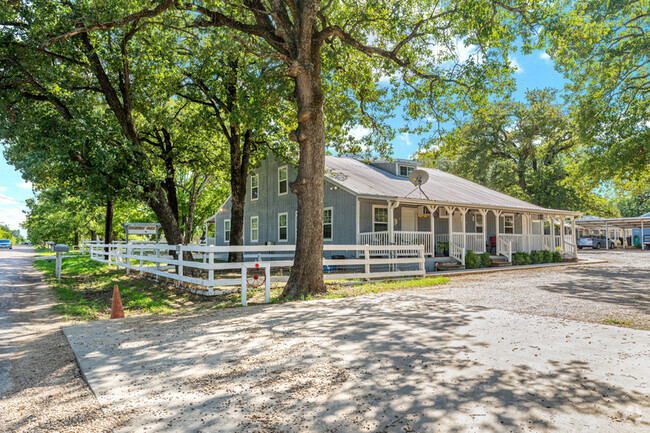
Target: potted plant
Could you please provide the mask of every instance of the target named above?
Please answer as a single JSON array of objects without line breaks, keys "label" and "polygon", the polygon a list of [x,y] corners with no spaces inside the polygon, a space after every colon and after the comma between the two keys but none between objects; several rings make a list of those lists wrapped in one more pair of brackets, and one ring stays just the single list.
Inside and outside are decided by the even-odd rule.
[{"label": "potted plant", "polygon": [[437,242],[437,247],[442,251],[444,256],[448,256],[449,254],[449,242]]}]

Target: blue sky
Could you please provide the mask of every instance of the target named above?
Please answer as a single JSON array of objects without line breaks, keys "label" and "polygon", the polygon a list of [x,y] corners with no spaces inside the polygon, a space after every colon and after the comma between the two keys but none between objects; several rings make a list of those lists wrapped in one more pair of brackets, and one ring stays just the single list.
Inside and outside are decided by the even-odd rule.
[{"label": "blue sky", "polygon": [[[0,153],[0,223],[6,224],[13,229],[18,229],[20,224],[24,219],[25,199],[33,197],[31,184],[24,182],[20,174],[14,170],[12,166],[8,165],[3,156]],[[519,54],[511,58],[512,65],[517,67],[516,77],[517,85],[516,98],[522,99],[527,89],[550,87],[561,89],[564,87],[565,81],[562,76],[553,69],[552,61],[543,53],[538,51],[526,56]],[[407,158],[417,151],[421,137],[406,134],[402,134],[394,140],[394,158]],[[403,120],[398,116],[391,122],[393,127],[398,128],[403,125]]]}]

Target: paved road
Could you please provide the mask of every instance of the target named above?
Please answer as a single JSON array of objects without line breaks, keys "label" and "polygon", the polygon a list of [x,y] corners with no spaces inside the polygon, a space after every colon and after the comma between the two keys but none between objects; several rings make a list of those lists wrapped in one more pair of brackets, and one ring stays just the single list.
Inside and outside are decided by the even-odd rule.
[{"label": "paved road", "polygon": [[45,432],[109,432],[120,421],[115,417],[109,417],[102,413],[98,403],[88,386],[82,379],[72,351],[61,330],[62,319],[51,312],[53,298],[51,289],[42,281],[41,273],[32,266],[34,253],[31,247],[17,247],[12,250],[0,250],[0,433]]},{"label": "paved road", "polygon": [[30,286],[40,283],[40,274],[34,271],[32,264],[34,252],[31,247],[17,246],[10,250],[0,249],[0,397],[12,388],[10,371],[12,355],[15,351],[15,347],[10,341],[17,336],[12,322],[18,322],[20,318],[14,317],[18,308],[23,302],[25,296],[29,296]]}]

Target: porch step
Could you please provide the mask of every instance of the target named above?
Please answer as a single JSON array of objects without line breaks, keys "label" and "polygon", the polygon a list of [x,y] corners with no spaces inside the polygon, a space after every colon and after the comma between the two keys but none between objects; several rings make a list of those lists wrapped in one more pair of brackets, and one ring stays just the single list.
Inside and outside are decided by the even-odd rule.
[{"label": "porch step", "polygon": [[512,266],[512,262],[507,262],[505,257],[501,256],[493,256],[492,255],[491,260],[492,258],[491,267],[495,267]]},{"label": "porch step", "polygon": [[449,261],[442,262],[438,262],[436,263],[437,271],[447,271],[454,270],[465,269],[465,267],[454,260],[453,262],[447,262]]}]

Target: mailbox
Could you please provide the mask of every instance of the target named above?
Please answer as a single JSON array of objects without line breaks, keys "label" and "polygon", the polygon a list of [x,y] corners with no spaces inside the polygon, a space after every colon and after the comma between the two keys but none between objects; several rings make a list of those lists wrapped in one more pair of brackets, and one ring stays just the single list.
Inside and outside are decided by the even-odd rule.
[{"label": "mailbox", "polygon": [[54,246],[53,251],[59,253],[67,253],[70,251],[70,247],[66,245],[62,244],[58,244]]}]

